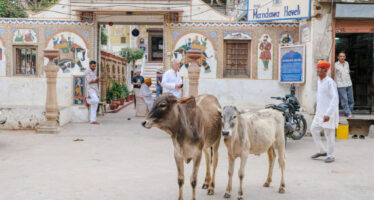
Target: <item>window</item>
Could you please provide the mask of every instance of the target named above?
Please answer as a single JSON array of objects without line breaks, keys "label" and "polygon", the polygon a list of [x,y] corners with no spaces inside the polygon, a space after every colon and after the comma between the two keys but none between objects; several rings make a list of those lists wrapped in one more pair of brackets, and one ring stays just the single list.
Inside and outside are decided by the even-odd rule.
[{"label": "window", "polygon": [[224,64],[223,77],[226,78],[250,78],[250,44],[251,44],[250,40],[225,40],[224,59]]},{"label": "window", "polygon": [[126,43],[126,37],[121,37],[121,43]]},{"label": "window", "polygon": [[15,74],[18,75],[35,75],[37,74],[36,67],[37,66],[36,61],[37,48],[34,46],[15,46],[14,48],[14,52],[15,58],[14,56],[15,70]]}]

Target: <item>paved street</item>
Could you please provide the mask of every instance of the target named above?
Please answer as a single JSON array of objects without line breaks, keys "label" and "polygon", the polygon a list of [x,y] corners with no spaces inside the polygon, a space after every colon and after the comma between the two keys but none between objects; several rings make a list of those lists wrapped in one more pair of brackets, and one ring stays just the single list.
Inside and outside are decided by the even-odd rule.
[{"label": "paved street", "polygon": [[[102,125],[96,126],[85,124],[70,124],[64,127],[61,133],[54,135],[37,134],[33,131],[0,131],[0,200],[7,200],[136,200],[170,200],[177,199],[178,194],[177,175],[176,167],[174,162],[172,142],[168,135],[157,129],[146,130],[140,126],[141,118],[133,118],[134,114],[133,106],[131,105],[117,113],[98,118]],[[308,157],[315,152],[314,144],[311,137],[307,137],[299,141],[288,141],[287,145],[286,184],[286,194],[277,194],[280,180],[279,166],[277,162],[274,169],[273,182],[270,188],[261,187],[266,177],[268,164],[266,155],[257,156],[251,155],[247,162],[246,175],[244,182],[244,199],[264,200],[277,199],[300,200],[314,199],[325,200],[330,199],[343,200],[374,199],[374,174],[373,165],[374,139],[358,140],[337,140],[336,147],[336,162],[328,165],[321,160],[312,160]],[[216,188],[214,196],[207,196],[205,190],[200,189],[205,175],[204,158],[202,161],[199,173],[197,199],[223,199],[228,177],[227,173],[228,165],[226,149],[222,141],[220,151],[216,182]],[[185,179],[184,196],[187,200],[191,198],[191,188],[189,182],[192,167],[190,163],[185,170]],[[238,187],[237,167],[234,176],[232,199],[236,199]],[[83,139],[83,141],[73,141],[77,139]],[[126,119],[132,117],[131,121]]]}]

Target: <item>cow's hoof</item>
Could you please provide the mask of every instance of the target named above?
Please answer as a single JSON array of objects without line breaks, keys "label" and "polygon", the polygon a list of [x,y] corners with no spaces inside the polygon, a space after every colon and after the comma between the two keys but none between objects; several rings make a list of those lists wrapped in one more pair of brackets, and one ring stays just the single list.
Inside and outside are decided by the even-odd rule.
[{"label": "cow's hoof", "polygon": [[283,194],[284,192],[285,194],[285,189],[283,188],[279,188],[279,193]]},{"label": "cow's hoof", "polygon": [[231,196],[232,195],[226,192],[224,195],[224,198],[230,198]]},{"label": "cow's hoof", "polygon": [[208,189],[208,193],[206,194],[210,195],[214,195],[214,190],[212,189]]},{"label": "cow's hoof", "polygon": [[269,187],[270,185],[270,183],[267,183],[267,182],[263,184],[263,187]]},{"label": "cow's hoof", "polygon": [[243,197],[238,197],[237,200],[243,200]]},{"label": "cow's hoof", "polygon": [[202,189],[208,189],[208,184],[203,184]]}]

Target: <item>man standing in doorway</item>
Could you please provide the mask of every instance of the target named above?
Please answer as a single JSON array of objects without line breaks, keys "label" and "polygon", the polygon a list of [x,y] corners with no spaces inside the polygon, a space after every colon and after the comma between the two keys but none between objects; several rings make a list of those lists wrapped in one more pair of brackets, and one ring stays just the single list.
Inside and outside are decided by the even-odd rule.
[{"label": "man standing in doorway", "polygon": [[352,117],[352,113],[354,105],[353,90],[352,83],[350,75],[349,63],[346,61],[345,62],[346,56],[345,52],[340,52],[338,56],[338,60],[335,64],[335,79],[338,89],[339,97],[341,105],[347,117]]},{"label": "man standing in doorway", "polygon": [[168,92],[171,93],[178,98],[181,98],[182,96],[182,89],[183,85],[181,77],[179,71],[180,61],[176,59],[172,61],[172,69],[168,70],[164,75],[161,84],[163,88],[163,92],[166,93]]},{"label": "man standing in doorway", "polygon": [[132,82],[132,83],[134,90],[135,97],[134,102],[135,108],[136,106],[136,97],[140,96],[139,95],[139,93],[141,86],[141,84],[144,83],[144,77],[140,75],[141,71],[139,70],[136,71],[136,76],[133,77]]},{"label": "man standing in doorway", "polygon": [[[337,128],[339,121],[339,105],[338,94],[335,82],[327,75],[327,73],[330,67],[330,63],[323,61],[319,61],[317,65],[317,73],[319,77],[317,85],[317,102],[316,113],[311,126],[311,132],[315,143],[319,151],[319,152],[310,157],[313,159],[323,156],[328,156],[325,160],[326,163],[334,162],[335,129]],[[324,145],[321,140],[321,134],[322,129],[327,140],[327,149]]]},{"label": "man standing in doorway", "polygon": [[87,85],[88,97],[85,103],[89,103],[90,117],[90,123],[93,124],[98,124],[100,123],[96,121],[96,113],[99,101],[99,96],[98,98],[99,90],[98,84],[100,80],[101,79],[97,77],[96,72],[96,62],[94,61],[90,61],[89,65],[90,69],[86,70],[85,74],[85,78]]}]

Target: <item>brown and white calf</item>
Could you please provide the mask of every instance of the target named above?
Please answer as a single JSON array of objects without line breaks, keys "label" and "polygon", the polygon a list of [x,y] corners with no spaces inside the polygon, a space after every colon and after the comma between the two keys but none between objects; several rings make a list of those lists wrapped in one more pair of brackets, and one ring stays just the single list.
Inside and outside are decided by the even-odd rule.
[{"label": "brown and white calf", "polygon": [[258,155],[267,151],[269,162],[269,166],[268,175],[263,187],[269,187],[272,180],[272,174],[276,155],[274,149],[276,147],[278,151],[278,160],[281,170],[281,181],[279,191],[280,194],[285,192],[284,172],[285,168],[285,147],[284,124],[284,119],[282,114],[278,111],[270,109],[265,109],[258,112],[246,115],[240,113],[236,107],[232,106],[225,106],[221,112],[222,118],[222,123],[223,127],[222,132],[225,144],[228,150],[229,166],[228,175],[229,173],[229,181],[224,198],[231,198],[232,184],[232,177],[234,169],[235,159],[239,157],[240,159],[240,168],[238,173],[240,181],[240,187],[238,193],[238,199],[243,199],[243,193],[242,184],[244,176],[244,172],[247,158],[249,154],[253,154]]},{"label": "brown and white calf", "polygon": [[[198,171],[202,155],[204,151],[206,162],[206,177],[203,185],[203,189],[208,189],[208,195],[214,195],[215,179],[215,172],[218,161],[218,150],[220,142],[222,123],[220,113],[219,114],[220,105],[215,97],[211,95],[200,95],[196,98],[178,99],[170,93],[166,93],[159,97],[146,117],[145,121],[141,124],[146,128],[157,127],[169,134],[173,142],[174,148],[174,155],[178,172],[179,196],[179,200],[183,200],[184,168],[184,162],[189,163],[192,159],[193,163],[193,173],[190,182],[193,189],[193,199],[195,199]],[[211,146],[213,151],[213,171],[211,175]]]}]

